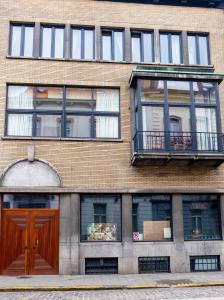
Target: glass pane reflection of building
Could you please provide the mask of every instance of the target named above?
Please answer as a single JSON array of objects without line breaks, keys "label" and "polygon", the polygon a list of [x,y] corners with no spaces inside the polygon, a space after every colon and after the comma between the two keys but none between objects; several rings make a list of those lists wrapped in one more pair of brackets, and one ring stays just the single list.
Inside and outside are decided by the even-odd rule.
[{"label": "glass pane reflection of building", "polygon": [[30,194],[5,194],[3,197],[3,208],[19,209],[19,208],[23,209],[27,208],[46,209],[55,209],[59,208],[59,197],[58,195],[54,195]]}]

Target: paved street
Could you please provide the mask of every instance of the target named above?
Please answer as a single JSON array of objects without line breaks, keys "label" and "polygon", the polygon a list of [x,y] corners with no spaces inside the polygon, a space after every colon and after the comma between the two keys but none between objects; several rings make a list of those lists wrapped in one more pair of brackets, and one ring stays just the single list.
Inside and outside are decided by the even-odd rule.
[{"label": "paved street", "polygon": [[90,291],[59,292],[27,292],[21,293],[17,292],[5,293],[0,293],[0,300],[46,300],[50,299],[59,300],[88,300],[121,300],[125,299],[132,300],[143,300],[176,299],[180,300],[184,299],[205,300],[224,300],[224,287],[202,287],[198,288],[176,288],[152,289],[132,290]]}]

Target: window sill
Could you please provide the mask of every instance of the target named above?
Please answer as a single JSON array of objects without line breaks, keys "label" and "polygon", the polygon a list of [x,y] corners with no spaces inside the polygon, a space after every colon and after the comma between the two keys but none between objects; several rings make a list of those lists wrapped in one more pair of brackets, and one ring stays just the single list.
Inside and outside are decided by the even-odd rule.
[{"label": "window sill", "polygon": [[123,139],[108,139],[110,138],[101,139],[85,138],[87,139],[81,138],[66,138],[42,137],[15,137],[3,136],[2,135],[1,140],[29,140],[51,141],[69,141],[86,142],[120,142],[118,143],[123,142]]},{"label": "window sill", "polygon": [[100,63],[106,63],[125,64],[136,65],[155,66],[159,66],[170,67],[168,66],[177,67],[185,67],[194,68],[199,69],[197,68],[206,69],[214,69],[214,65],[203,65],[181,64],[175,64],[171,63],[167,64],[163,64],[159,62],[146,63],[144,62],[121,61],[104,60],[100,59],[99,60],[95,59],[90,60],[88,59],[82,59],[54,58],[34,57],[15,56],[7,55],[6,58],[9,59],[19,59],[24,60],[51,61],[70,62],[75,62]]}]

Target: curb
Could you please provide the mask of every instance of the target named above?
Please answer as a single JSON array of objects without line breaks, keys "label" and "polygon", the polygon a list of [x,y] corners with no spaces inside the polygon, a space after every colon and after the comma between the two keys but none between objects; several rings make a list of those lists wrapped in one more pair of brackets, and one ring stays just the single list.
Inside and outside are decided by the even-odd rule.
[{"label": "curb", "polygon": [[224,286],[224,282],[197,282],[199,283],[179,284],[172,285],[166,284],[156,284],[134,285],[110,285],[106,286],[106,285],[103,286],[99,285],[91,286],[84,285],[86,286],[18,286],[0,287],[0,293],[3,292],[28,292],[37,291],[41,292],[48,291],[81,291],[102,290],[121,290],[125,289],[129,290],[140,289],[146,289],[167,288],[188,288],[199,287],[220,286]]}]

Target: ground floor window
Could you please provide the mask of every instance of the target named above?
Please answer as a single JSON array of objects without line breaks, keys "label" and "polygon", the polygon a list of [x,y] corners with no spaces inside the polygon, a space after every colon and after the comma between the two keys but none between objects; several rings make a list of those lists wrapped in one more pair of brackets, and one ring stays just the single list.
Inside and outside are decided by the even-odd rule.
[{"label": "ground floor window", "polygon": [[81,197],[81,241],[121,241],[121,201],[120,196],[116,195],[86,195]]},{"label": "ground floor window", "polygon": [[88,275],[95,274],[117,274],[118,272],[118,258],[114,257],[116,258],[111,257],[113,258],[86,258],[85,261],[85,274],[90,274]]},{"label": "ground floor window", "polygon": [[170,261],[169,257],[139,257],[138,259],[139,269],[139,273],[148,273],[165,272],[169,272],[170,270]]},{"label": "ground floor window", "polygon": [[183,209],[184,231],[184,240],[217,240],[221,239],[221,232],[219,200],[217,195],[183,195]]},{"label": "ground floor window", "polygon": [[135,241],[168,241],[172,239],[171,212],[172,212],[171,197],[168,195],[147,195],[143,196],[134,196],[133,201],[132,207],[133,239]]},{"label": "ground floor window", "polygon": [[190,265],[191,271],[197,271],[195,272],[204,271],[219,271],[220,269],[220,257],[218,256],[191,256],[190,259]]}]

